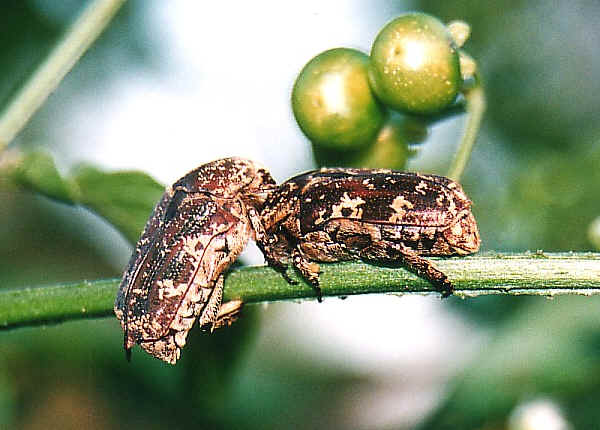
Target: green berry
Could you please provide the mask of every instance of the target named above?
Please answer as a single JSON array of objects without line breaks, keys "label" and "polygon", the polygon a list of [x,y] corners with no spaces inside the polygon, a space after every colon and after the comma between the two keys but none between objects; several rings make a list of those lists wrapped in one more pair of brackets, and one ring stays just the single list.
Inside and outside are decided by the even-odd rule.
[{"label": "green berry", "polygon": [[400,16],[389,23],[381,30],[372,46],[369,73],[370,84],[377,97],[390,108],[407,113],[420,114],[438,113],[454,101],[462,85],[458,51],[446,26],[436,18],[422,13],[411,13]]},{"label": "green berry", "polygon": [[344,48],[338,48],[323,52],[312,59],[303,69],[296,80],[292,94],[292,104],[294,115],[301,129],[314,145],[320,145],[329,149],[354,150],[365,147],[374,141],[386,117],[386,110],[375,98],[369,86],[368,75],[369,57],[360,51]]},{"label": "green berry", "polygon": [[368,168],[384,168],[400,170],[404,169],[408,159],[412,154],[408,146],[408,141],[405,134],[404,121],[400,118],[390,118],[384,125],[380,131],[372,147],[359,159],[355,162],[358,166]]}]

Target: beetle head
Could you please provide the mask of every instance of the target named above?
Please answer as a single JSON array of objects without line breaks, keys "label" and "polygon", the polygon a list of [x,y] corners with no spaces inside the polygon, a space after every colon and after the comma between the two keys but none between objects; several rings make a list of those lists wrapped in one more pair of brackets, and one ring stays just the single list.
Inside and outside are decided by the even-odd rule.
[{"label": "beetle head", "polygon": [[454,252],[460,255],[465,255],[473,253],[479,249],[480,243],[480,238],[477,225],[474,217],[470,210],[465,210],[457,217],[455,222],[446,229],[443,232],[444,237]]}]

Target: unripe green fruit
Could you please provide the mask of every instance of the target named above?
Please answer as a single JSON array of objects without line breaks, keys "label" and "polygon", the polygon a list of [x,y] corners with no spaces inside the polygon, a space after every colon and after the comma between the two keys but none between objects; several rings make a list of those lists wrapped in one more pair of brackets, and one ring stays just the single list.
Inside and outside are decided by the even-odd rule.
[{"label": "unripe green fruit", "polygon": [[383,168],[401,170],[405,168],[409,156],[413,155],[409,149],[407,139],[405,135],[404,120],[396,118],[390,118],[383,126],[378,135],[372,147],[361,158],[356,161],[357,167],[374,168]]},{"label": "unripe green fruit", "polygon": [[411,114],[430,114],[439,112],[454,101],[462,85],[458,51],[446,26],[436,18],[422,13],[411,13],[400,16],[389,23],[381,30],[372,46],[369,73],[370,84],[377,97],[390,108]]},{"label": "unripe green fruit", "polygon": [[359,51],[345,48],[336,48],[322,53],[312,59],[303,69],[296,80],[292,94],[292,107],[297,122],[304,133],[315,145],[321,145],[330,149],[351,150],[363,148],[374,141],[386,117],[386,110],[375,98],[369,86],[368,77],[369,56]]}]

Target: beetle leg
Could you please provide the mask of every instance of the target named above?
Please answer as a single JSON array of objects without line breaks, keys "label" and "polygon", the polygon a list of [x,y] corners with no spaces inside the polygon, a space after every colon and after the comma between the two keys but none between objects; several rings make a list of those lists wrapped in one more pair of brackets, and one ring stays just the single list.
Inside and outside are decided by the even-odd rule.
[{"label": "beetle leg", "polygon": [[454,288],[451,282],[443,272],[438,269],[429,261],[421,257],[411,249],[404,247],[398,247],[398,245],[384,241],[382,241],[363,249],[359,253],[361,258],[374,261],[394,264],[399,262],[418,276],[427,280],[441,293],[443,298],[452,295]]},{"label": "beetle leg", "polygon": [[264,227],[260,219],[260,217],[255,208],[249,207],[247,211],[247,215],[252,227],[254,234],[255,241],[258,243],[263,243],[267,241],[267,235],[265,231]]},{"label": "beetle leg", "polygon": [[214,285],[213,290],[208,301],[205,305],[200,311],[199,320],[199,327],[204,328],[210,326],[212,330],[212,326],[216,323],[218,313],[221,306],[223,287],[224,275],[219,275]]},{"label": "beetle leg", "polygon": [[268,265],[280,273],[288,283],[295,285],[298,282],[292,279],[287,274],[288,265],[284,262],[286,258],[286,254],[276,250],[276,247],[271,245],[278,243],[278,237],[274,234],[267,234],[261,221],[260,217],[255,208],[250,207],[247,214],[253,229],[255,241],[257,245],[263,254]]},{"label": "beetle leg", "polygon": [[324,231],[315,231],[307,234],[303,236],[299,244],[299,247],[304,257],[313,261],[328,262],[332,262],[352,259],[352,255],[348,250],[345,244],[333,241],[328,233]]},{"label": "beetle leg", "polygon": [[319,278],[320,268],[318,264],[309,260],[303,253],[299,248],[295,248],[292,252],[292,261],[295,268],[299,270],[302,275],[313,287],[317,295],[318,302],[322,302],[322,293],[321,289],[319,285]]},{"label": "beetle leg", "polygon": [[222,304],[216,317],[216,320],[213,325],[212,330],[224,327],[229,326],[235,322],[240,316],[244,303],[240,300],[232,300]]},{"label": "beetle leg", "polygon": [[292,250],[288,241],[284,236],[275,234],[265,234],[257,237],[256,243],[263,255],[268,265],[280,273],[282,276],[289,284],[296,285],[298,282],[289,277],[287,273],[289,257]]},{"label": "beetle leg", "polygon": [[259,248],[263,254],[267,265],[271,267],[282,275],[282,276],[288,283],[294,285],[298,282],[292,279],[291,279],[287,273],[288,266],[285,262],[287,258],[284,254],[282,254],[275,250],[275,248],[269,245],[263,243],[257,242]]}]

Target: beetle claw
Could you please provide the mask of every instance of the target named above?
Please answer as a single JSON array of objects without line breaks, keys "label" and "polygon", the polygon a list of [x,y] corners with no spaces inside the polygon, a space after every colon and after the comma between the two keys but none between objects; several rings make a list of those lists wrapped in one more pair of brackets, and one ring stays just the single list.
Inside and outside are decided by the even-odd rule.
[{"label": "beetle claw", "polygon": [[289,284],[294,285],[298,285],[298,281],[295,280],[290,277],[287,273],[287,266],[281,273],[283,277]]},{"label": "beetle claw", "polygon": [[318,285],[316,286],[313,285],[313,287],[315,290],[317,297],[318,302],[321,303],[323,302],[322,294],[322,290],[321,289]]},{"label": "beetle claw", "polygon": [[452,283],[446,278],[439,286],[439,290],[443,299],[447,298],[452,295],[453,295],[454,291],[454,287]]}]

